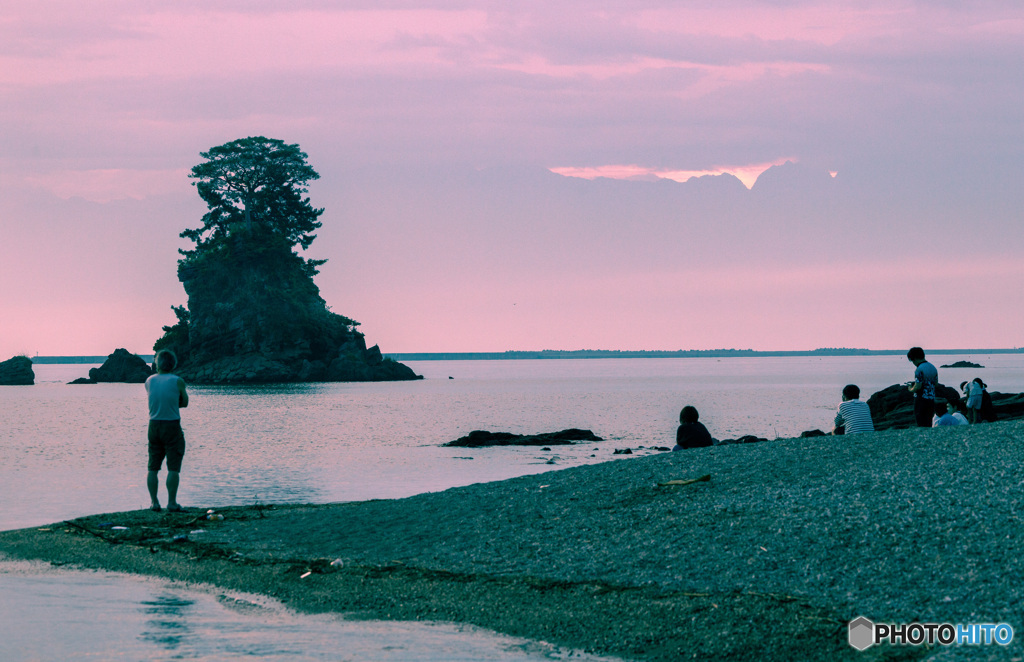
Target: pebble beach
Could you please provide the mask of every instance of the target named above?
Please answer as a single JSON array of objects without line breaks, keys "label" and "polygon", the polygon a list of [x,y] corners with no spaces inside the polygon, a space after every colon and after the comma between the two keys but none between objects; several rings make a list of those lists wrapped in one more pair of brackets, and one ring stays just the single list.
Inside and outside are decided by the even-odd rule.
[{"label": "pebble beach", "polygon": [[[1023,659],[1024,567],[1024,421],[728,445],[625,459],[396,499],[317,505],[255,505],[218,509],[211,520],[200,503],[182,513],[139,511],[100,514],[45,526],[0,533],[0,555],[60,564],[158,576],[271,596],[302,612],[334,612],[361,619],[453,621],[593,653],[635,660]],[[1009,623],[1017,634],[1009,646],[875,646],[859,653],[847,643],[847,623],[859,615],[877,622]]]}]

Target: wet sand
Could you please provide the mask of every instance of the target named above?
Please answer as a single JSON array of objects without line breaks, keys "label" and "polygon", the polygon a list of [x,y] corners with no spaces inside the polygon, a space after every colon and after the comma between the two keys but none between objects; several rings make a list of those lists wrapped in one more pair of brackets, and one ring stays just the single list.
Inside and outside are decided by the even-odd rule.
[{"label": "wet sand", "polygon": [[[1021,657],[1024,634],[1017,605],[1024,603],[1024,537],[1020,520],[1024,510],[1024,422],[904,431],[835,438],[787,439],[626,459],[398,499],[309,506],[250,506],[216,510],[224,519],[205,520],[206,507],[180,513],[133,511],[100,515],[0,534],[0,553],[13,557],[157,576],[273,596],[301,612],[337,612],[352,618],[461,622],[588,652],[641,660],[916,659],[937,652],[920,647],[875,646],[860,654],[847,645],[847,622],[862,614],[877,622],[1009,622],[1019,634],[1009,647],[981,647],[954,651],[975,659]],[[682,485],[666,483],[707,476],[711,479]]]}]

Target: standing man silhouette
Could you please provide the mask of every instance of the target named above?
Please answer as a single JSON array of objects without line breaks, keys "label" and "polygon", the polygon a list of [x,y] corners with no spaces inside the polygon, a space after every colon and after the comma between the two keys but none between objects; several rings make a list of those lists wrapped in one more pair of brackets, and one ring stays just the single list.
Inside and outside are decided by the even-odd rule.
[{"label": "standing man silhouette", "polygon": [[174,513],[182,510],[176,499],[182,460],[185,450],[185,438],[181,427],[179,408],[187,407],[189,401],[184,380],[171,372],[176,368],[177,359],[172,351],[162,350],[155,355],[156,374],[150,376],[145,383],[149,407],[148,447],[149,455],[147,485],[151,500],[150,509],[156,512],[161,511],[158,495],[158,473],[165,457],[167,462],[166,486],[168,494],[167,509]]}]

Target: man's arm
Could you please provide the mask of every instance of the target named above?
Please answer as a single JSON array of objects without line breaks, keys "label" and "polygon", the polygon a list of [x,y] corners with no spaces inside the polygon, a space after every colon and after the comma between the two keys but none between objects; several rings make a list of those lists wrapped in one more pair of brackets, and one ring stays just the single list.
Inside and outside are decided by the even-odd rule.
[{"label": "man's arm", "polygon": [[178,380],[179,402],[179,408],[187,408],[189,401],[185,383],[183,379],[179,377]]}]

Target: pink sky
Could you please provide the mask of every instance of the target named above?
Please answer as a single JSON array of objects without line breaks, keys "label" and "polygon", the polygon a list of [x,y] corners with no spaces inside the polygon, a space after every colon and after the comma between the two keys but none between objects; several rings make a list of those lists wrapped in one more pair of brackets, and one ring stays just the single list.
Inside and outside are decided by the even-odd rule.
[{"label": "pink sky", "polygon": [[106,354],[121,346],[145,354],[185,296],[175,272],[180,230],[197,225],[205,209],[185,176],[204,150],[239,137],[262,135],[300,144],[322,177],[310,190],[314,205],[327,208],[311,256],[330,259],[316,282],[332,309],[359,320],[370,341],[388,352],[530,349],[812,349],[818,347],[1011,347],[1024,345],[1023,125],[1019,117],[1024,81],[1024,8],[1013,0],[970,3],[898,2],[519,2],[325,2],[0,2],[0,361],[14,354]]}]

